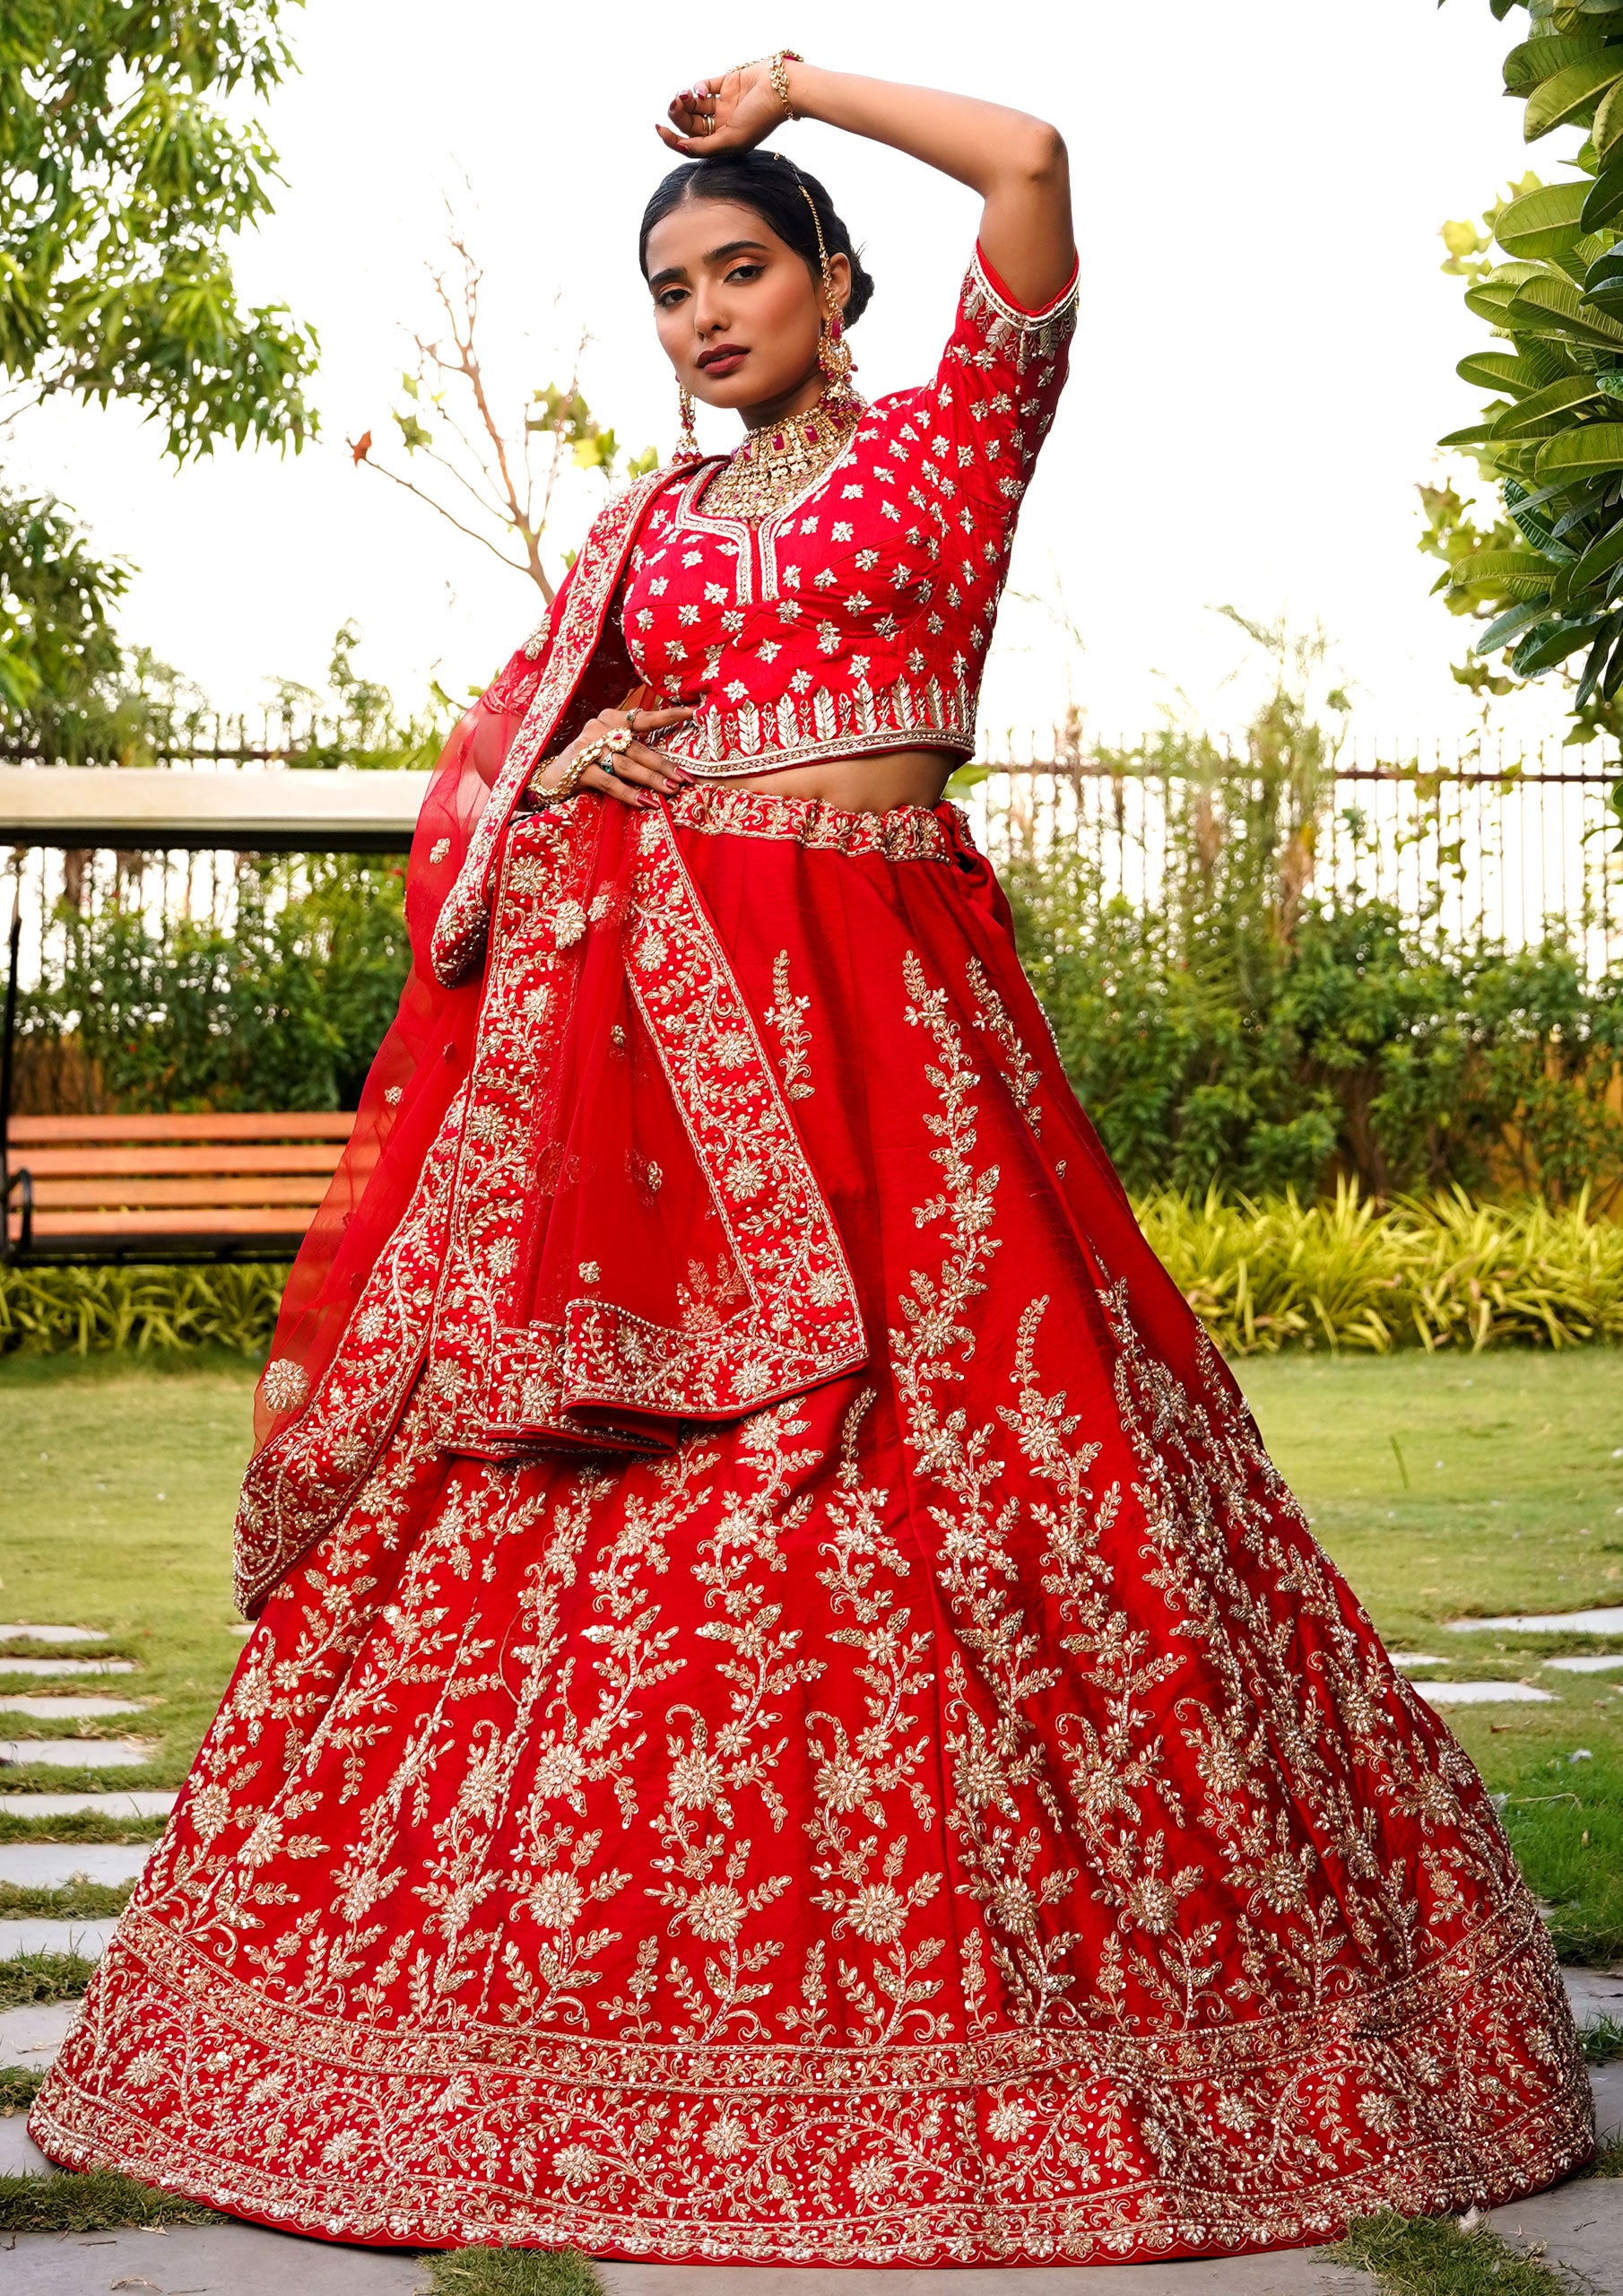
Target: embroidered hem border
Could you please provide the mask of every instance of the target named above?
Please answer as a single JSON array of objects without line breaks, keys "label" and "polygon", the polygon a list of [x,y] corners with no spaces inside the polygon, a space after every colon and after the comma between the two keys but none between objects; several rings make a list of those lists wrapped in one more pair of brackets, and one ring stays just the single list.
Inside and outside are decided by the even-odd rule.
[{"label": "embroidered hem border", "polygon": [[[1429,2026],[1447,2025],[1451,2057],[1471,2025],[1467,2002],[1474,1987],[1488,2025],[1521,1987],[1541,1990],[1549,1951],[1542,1939],[1500,1914],[1431,1970],[1305,2028],[1303,2019],[1263,2019],[1262,2031],[1213,2031],[1197,2065],[1165,2042],[1123,2049],[1115,2036],[1011,2033],[952,2048],[846,2053],[794,2048],[676,2050],[463,2027],[441,2035],[369,2031],[273,2005],[150,1918],[135,1913],[123,1925],[97,2005],[101,2023],[133,2037],[184,2019],[187,2063],[228,2066],[245,2091],[294,2066],[317,2092],[351,2075],[419,2088],[358,2112],[355,2124],[425,2126],[443,2107],[464,2157],[495,2154],[508,2135],[568,2120],[623,2120],[629,2143],[651,2098],[702,2105],[721,2092],[782,2108],[784,2143],[854,2145],[908,2114],[978,2162],[983,2101],[1024,2102],[1036,2119],[1055,2126],[1083,2092],[1107,2111],[1100,2086],[1130,2076],[1185,2088],[1197,2081],[1242,2098],[1266,2073],[1331,2083],[1364,2052],[1392,2065],[1402,2048],[1413,2090]],[[1118,2260],[1282,2248],[1334,2237],[1353,2216],[1387,2205],[1412,2214],[1493,2205],[1554,2181],[1592,2155],[1588,2098],[1567,2088],[1515,2123],[1496,2119],[1481,2160],[1451,2113],[1452,2088],[1444,2083],[1426,2128],[1384,2158],[1280,2192],[1276,2163],[1259,2167],[1271,2189],[1202,2188],[1198,2179],[1130,2174],[1115,2186],[1078,2192],[1057,2166],[1053,2191],[987,2201],[982,2161],[971,2196],[876,2206],[862,2216],[744,2221],[735,2213],[640,2215],[570,2195],[534,2196],[495,2176],[482,2184],[427,2167],[371,2199],[352,2160],[326,2173],[291,2175],[212,2161],[97,2095],[91,2110],[114,2140],[81,2138],[68,2112],[34,2110],[30,2133],[56,2162],[79,2170],[112,2167],[239,2214],[341,2239],[577,2247],[590,2254],[734,2262],[919,2264]],[[469,2143],[475,2082],[485,2089],[486,2141]],[[1022,2175],[1042,2148],[1021,2147]]]}]

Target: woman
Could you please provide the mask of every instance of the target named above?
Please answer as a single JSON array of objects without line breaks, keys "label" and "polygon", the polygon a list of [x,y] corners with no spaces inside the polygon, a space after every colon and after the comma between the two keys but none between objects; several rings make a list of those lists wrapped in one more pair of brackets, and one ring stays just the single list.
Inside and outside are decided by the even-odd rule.
[{"label": "woman", "polygon": [[[934,2265],[1211,2254],[1324,2239],[1365,2209],[1448,2210],[1525,2194],[1588,2157],[1589,2094],[1552,1952],[1471,1765],[1392,1665],[1266,1457],[1235,1385],[1150,1252],[1067,1084],[1013,952],[1007,906],[942,787],[973,744],[976,691],[1018,507],[1063,379],[1075,291],[1063,149],[1052,129],[980,102],[830,74],[784,54],[683,92],[642,244],[656,329],[682,394],[744,416],[743,444],[638,481],[597,520],[555,608],[453,738],[421,822],[408,896],[418,966],[368,1085],[349,1158],[288,1288],[239,1518],[239,1595],[259,1622],[189,1782],[31,2121],[64,2165],[120,2167],[244,2216],[343,2239],[555,2245],[668,2260]],[[787,117],[809,116],[903,149],[983,194],[981,232],[948,347],[931,382],[869,407],[851,387],[846,333],[871,287],[821,186],[756,145]]]}]

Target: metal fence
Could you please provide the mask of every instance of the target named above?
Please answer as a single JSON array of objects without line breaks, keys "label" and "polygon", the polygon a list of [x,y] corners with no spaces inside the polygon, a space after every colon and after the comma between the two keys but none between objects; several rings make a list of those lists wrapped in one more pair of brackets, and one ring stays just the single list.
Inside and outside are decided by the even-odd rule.
[{"label": "metal fence", "polygon": [[[1441,744],[1393,756],[1349,741],[1324,770],[1305,893],[1338,908],[1372,899],[1389,902],[1445,943],[1496,941],[1513,948],[1537,942],[1554,926],[1578,944],[1593,977],[1623,966],[1623,857],[1619,849],[1619,819],[1608,802],[1623,766],[1600,749]],[[1055,744],[1047,753],[985,758],[986,775],[967,799],[977,830],[994,859],[1013,850],[1081,848],[1103,888],[1139,907],[1158,901],[1167,880],[1170,845],[1188,820],[1193,768],[1176,744],[1156,740]],[[1246,756],[1220,752],[1228,794],[1242,796],[1260,778]]]},{"label": "metal fence", "polygon": [[[1349,741],[1324,772],[1306,895],[1339,905],[1370,898],[1388,901],[1445,940],[1529,944],[1558,919],[1596,977],[1623,965],[1623,859],[1608,795],[1623,767],[1597,750],[1440,746],[1384,757]],[[1165,741],[1084,742],[1055,735],[1051,743],[981,757],[984,776],[964,799],[982,840],[995,858],[1014,849],[1081,850],[1104,889],[1140,906],[1157,901],[1166,880],[1170,846],[1187,817],[1192,767]],[[153,926],[187,918],[230,928],[242,860],[234,851],[151,853],[18,849],[8,857],[23,916],[22,983],[37,980],[60,952],[65,911],[86,913],[108,901],[139,905]],[[174,749],[166,770],[228,774],[239,765],[311,761],[320,744],[282,726],[251,729],[234,720]],[[1230,794],[1242,793],[1256,770],[1244,755],[1224,756],[1221,770]],[[295,883],[299,862],[282,863]]]}]

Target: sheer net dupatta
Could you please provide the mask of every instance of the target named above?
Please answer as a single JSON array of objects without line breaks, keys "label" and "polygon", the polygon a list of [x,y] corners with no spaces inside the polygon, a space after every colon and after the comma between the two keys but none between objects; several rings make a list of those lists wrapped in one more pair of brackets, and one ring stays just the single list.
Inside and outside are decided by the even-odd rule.
[{"label": "sheer net dupatta", "polygon": [[430,1384],[438,1434],[448,1448],[499,1454],[534,1445],[652,1451],[673,1447],[691,1422],[728,1419],[852,1370],[867,1353],[854,1285],[834,1220],[794,1127],[755,1022],[689,875],[669,816],[592,798],[515,821],[500,861],[487,987],[451,1201],[430,1352]]},{"label": "sheer net dupatta", "polygon": [[[399,1246],[457,1095],[470,1077],[483,986],[482,965],[491,856],[535,761],[595,710],[620,698],[628,682],[622,650],[605,632],[609,606],[643,517],[673,474],[640,480],[601,514],[545,623],[456,726],[440,759],[421,812],[409,862],[405,906],[412,961],[401,1004],[361,1091],[352,1138],[291,1274],[255,1408],[255,1448],[238,1517],[238,1600],[255,1607],[301,1551],[334,1519],[391,1424],[427,1340],[423,1283],[432,1239],[421,1235],[414,1283],[406,1282]],[[380,1318],[375,1294],[390,1250],[394,1287]],[[447,961],[447,919],[455,920],[454,961]],[[371,1335],[358,1346],[363,1299]]]}]

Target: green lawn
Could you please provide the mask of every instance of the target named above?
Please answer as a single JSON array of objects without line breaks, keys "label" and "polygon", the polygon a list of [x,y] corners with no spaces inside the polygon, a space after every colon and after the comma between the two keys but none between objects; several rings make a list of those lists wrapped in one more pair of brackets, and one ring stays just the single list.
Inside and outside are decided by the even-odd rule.
[{"label": "green lawn", "polygon": [[[1539,1674],[1543,1657],[1609,1645],[1598,1637],[1456,1637],[1441,1625],[1455,1615],[1623,1603],[1623,1352],[1598,1348],[1551,1355],[1504,1352],[1477,1357],[1280,1358],[1247,1361],[1241,1375],[1268,1442],[1316,1527],[1394,1648],[1442,1653],[1454,1674],[1533,1679],[1558,1693],[1555,1705],[1453,1710],[1449,1720],[1494,1788],[1507,1795],[1506,1822],[1567,1952],[1607,1959],[1623,1950],[1623,1676]],[[152,1701],[146,1714],[89,1727],[158,1740],[152,1761],[143,1770],[95,1774],[37,1767],[8,1775],[7,1786],[58,1788],[175,1784],[181,1779],[240,1646],[230,1595],[229,1532],[247,1436],[252,1369],[230,1357],[170,1367],[105,1356],[0,1361],[0,1413],[7,1436],[0,1526],[0,1616],[105,1627],[110,1649],[136,1660],[138,1674],[108,1680],[107,1691]],[[51,1832],[106,1839],[105,1822],[48,1828]],[[34,1831],[30,1822],[0,1819],[0,1835]],[[71,1736],[88,1726],[65,1722],[38,1727]]]}]

